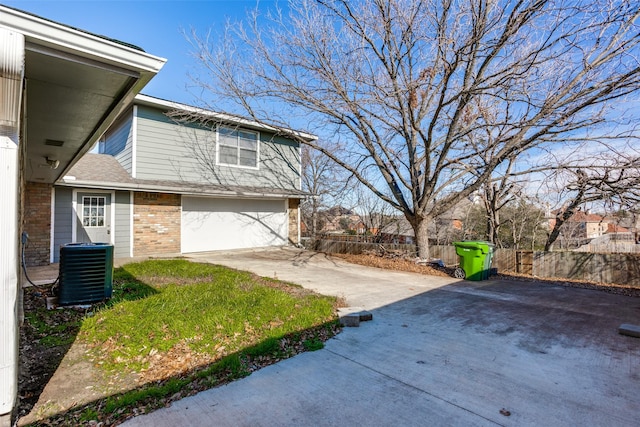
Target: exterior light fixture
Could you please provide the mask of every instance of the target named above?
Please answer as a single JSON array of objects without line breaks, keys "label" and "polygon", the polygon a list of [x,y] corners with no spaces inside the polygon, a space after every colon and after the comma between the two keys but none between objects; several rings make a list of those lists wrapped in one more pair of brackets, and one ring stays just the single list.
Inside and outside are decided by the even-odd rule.
[{"label": "exterior light fixture", "polygon": [[52,159],[48,157],[45,157],[47,165],[52,169],[56,169],[59,167],[60,161],[56,159]]}]

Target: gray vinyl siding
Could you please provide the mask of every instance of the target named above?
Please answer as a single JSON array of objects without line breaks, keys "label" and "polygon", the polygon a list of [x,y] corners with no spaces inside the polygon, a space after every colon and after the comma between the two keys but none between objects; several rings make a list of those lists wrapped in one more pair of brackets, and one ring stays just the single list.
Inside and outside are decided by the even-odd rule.
[{"label": "gray vinyl siding", "polygon": [[[164,115],[162,111],[144,106],[138,106],[136,150],[136,177],[140,179],[183,181],[238,186],[264,187],[291,190],[300,189],[299,167],[300,163],[298,143],[264,132],[260,132],[259,150],[260,154],[258,169],[234,167],[215,164],[215,134],[212,130],[179,125]],[[194,155],[194,148],[201,154]]]},{"label": "gray vinyl siding", "polygon": [[[59,262],[59,249],[62,244],[72,243],[72,233],[73,209],[72,205],[73,199],[73,189],[64,187],[56,187],[55,192],[54,235],[54,262]],[[115,211],[115,227],[111,228],[115,231],[114,240],[114,258],[126,258],[130,257],[131,232],[130,209],[130,192],[126,191],[116,191],[115,198],[115,204],[112,200],[111,206]]]},{"label": "gray vinyl siding", "polygon": [[72,188],[56,187],[55,192],[54,232],[54,243],[53,247],[54,255],[54,262],[59,262],[60,246],[68,243],[72,243],[72,223],[73,219],[72,200]]},{"label": "gray vinyl siding", "polygon": [[113,207],[115,210],[115,225],[114,248],[114,258],[127,258],[131,256],[130,248],[131,240],[131,228],[130,230],[131,223],[130,196],[130,192],[126,191],[116,191],[115,196],[115,203]]},{"label": "gray vinyl siding", "polygon": [[128,173],[132,174],[132,152],[133,130],[133,119],[132,110],[130,109],[106,132],[100,146],[100,153],[114,156]]}]

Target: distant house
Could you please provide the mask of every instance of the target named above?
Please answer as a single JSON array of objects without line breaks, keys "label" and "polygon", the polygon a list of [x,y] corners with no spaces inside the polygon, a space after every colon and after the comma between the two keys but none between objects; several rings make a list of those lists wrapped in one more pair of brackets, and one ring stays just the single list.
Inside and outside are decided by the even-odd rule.
[{"label": "distant house", "polygon": [[410,223],[403,217],[398,217],[397,219],[388,223],[380,230],[379,237],[380,241],[384,243],[403,244],[415,244],[415,233]]},{"label": "distant house", "polygon": [[[638,236],[635,215],[630,215],[626,218],[620,218],[616,216],[603,216],[580,210],[568,219],[561,229],[559,239],[560,247],[590,252],[639,252],[640,248],[636,247],[638,242]],[[555,216],[559,211],[553,211],[549,223],[550,228],[555,225]],[[621,226],[621,223],[630,225],[630,227]]]},{"label": "distant house", "polygon": [[[469,209],[474,205],[472,201],[464,199],[457,204],[437,217],[429,224],[428,229],[430,243],[438,245],[443,244],[448,244],[463,237],[465,220],[467,219]],[[415,243],[415,233],[410,223],[403,217],[399,217],[389,222],[380,230],[381,240],[394,243]]]},{"label": "distant house", "polygon": [[[578,239],[592,239],[603,235],[607,233],[609,229],[609,224],[606,219],[602,216],[579,210],[570,217],[563,226],[566,230],[565,234],[569,235],[573,238]],[[549,225],[550,229],[554,227],[556,222],[555,216],[559,211],[553,211],[551,216],[549,219]]]},{"label": "distant house", "polygon": [[607,223],[607,233],[630,233],[631,231],[627,228],[617,225],[613,223]]},{"label": "distant house", "polygon": [[351,227],[351,229],[355,231],[357,235],[358,234],[364,234],[368,231],[368,227],[361,221],[356,221],[358,222],[353,223]]},{"label": "distant house", "polygon": [[607,233],[609,225],[602,216],[582,211],[578,211],[569,221],[579,225],[579,235],[576,237],[587,238],[595,238],[603,235]]},{"label": "distant house", "polygon": [[[212,117],[211,125],[179,124],[167,115],[173,111],[194,111],[192,107],[139,94],[130,106],[104,134],[99,143],[99,154],[87,154],[51,188],[33,183],[27,185],[27,210],[44,207],[51,215],[27,217],[25,228],[35,235],[49,235],[47,247],[31,248],[30,263],[35,265],[59,261],[59,246],[72,242],[108,242],[114,244],[115,258],[298,244],[300,240],[299,202],[304,193],[300,190],[300,143],[284,135],[294,131],[277,129],[240,118],[213,112],[198,112]],[[315,139],[312,135],[297,133],[300,138]]]}]

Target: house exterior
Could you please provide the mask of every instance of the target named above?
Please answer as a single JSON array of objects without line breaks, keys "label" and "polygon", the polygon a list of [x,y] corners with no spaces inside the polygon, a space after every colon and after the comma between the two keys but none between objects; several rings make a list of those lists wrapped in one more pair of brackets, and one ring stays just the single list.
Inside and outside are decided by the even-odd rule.
[{"label": "house exterior", "polygon": [[[633,214],[604,216],[593,214],[588,211],[577,210],[562,226],[558,240],[559,246],[563,248],[586,252],[613,252],[636,253],[640,252],[638,233],[636,223],[638,218]],[[549,215],[549,227],[552,228],[556,222],[556,216],[562,211],[552,211]]]},{"label": "house exterior", "polygon": [[134,98],[164,65],[165,60],[147,53],[132,45],[92,34],[8,7],[0,4],[0,128],[0,274],[0,426],[11,426],[17,395],[18,349],[18,332],[22,310],[21,298],[22,276],[19,270],[21,233],[35,216],[45,226],[33,235],[33,247],[46,253],[52,214],[50,200],[53,187],[96,142],[115,120],[128,109]]},{"label": "house exterior", "polygon": [[[447,245],[454,241],[464,238],[464,226],[470,210],[475,203],[467,199],[463,199],[453,207],[432,220],[429,225],[428,229],[430,244],[439,245]],[[415,244],[415,233],[410,223],[403,216],[388,222],[380,231],[381,240],[385,242],[405,244]]]},{"label": "house exterior", "polygon": [[403,217],[397,217],[396,219],[386,224],[380,231],[379,236],[379,240],[384,243],[401,244],[415,244],[415,233],[410,223]]},{"label": "house exterior", "polygon": [[608,224],[602,216],[596,214],[592,214],[587,212],[579,211],[568,221],[578,224],[579,228],[578,235],[579,238],[595,238],[604,235],[608,230]]},{"label": "house exterior", "polygon": [[[591,239],[599,237],[607,233],[609,227],[609,223],[607,219],[599,215],[590,213],[586,211],[578,210],[566,222],[563,226],[567,235],[574,239]],[[551,217],[549,219],[549,228],[551,229],[555,226],[556,220],[555,216],[559,211],[553,211]]]},{"label": "house exterior", "polygon": [[[99,141],[99,154],[88,153],[60,180],[50,187],[31,182],[27,187],[27,230],[31,236],[27,257],[33,266],[58,262],[60,245],[73,242],[108,242],[114,244],[114,257],[121,258],[155,255],[170,255],[214,250],[248,248],[298,244],[300,240],[299,200],[305,195],[301,190],[300,138],[315,139],[312,135],[274,128],[246,120],[138,94],[131,106],[121,114]],[[177,121],[170,116],[198,116],[189,122]]]}]

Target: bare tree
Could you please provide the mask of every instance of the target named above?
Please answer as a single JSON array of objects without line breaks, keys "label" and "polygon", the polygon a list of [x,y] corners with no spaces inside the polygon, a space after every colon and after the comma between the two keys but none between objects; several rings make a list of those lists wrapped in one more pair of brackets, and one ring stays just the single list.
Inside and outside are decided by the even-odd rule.
[{"label": "bare tree", "polygon": [[627,208],[634,209],[640,200],[640,157],[625,158],[620,154],[608,163],[600,161],[605,164],[593,164],[589,167],[574,168],[564,167],[555,172],[555,179],[564,179],[569,182],[563,188],[564,198],[562,207],[556,211],[552,226],[545,244],[545,251],[549,251],[560,235],[563,226],[570,220],[580,207],[588,203],[599,202],[603,208],[609,207],[614,209]]},{"label": "bare tree", "polygon": [[[448,0],[301,0],[288,3],[287,12],[273,10],[261,15],[257,9],[244,24],[231,22],[222,38],[191,36],[202,71],[194,80],[209,97],[204,104],[225,105],[255,120],[289,128],[305,127],[341,143],[342,151],[328,151],[316,146],[379,197],[403,213],[414,229],[420,257],[428,257],[428,225],[431,220],[480,188],[506,160],[530,150],[598,138],[588,130],[610,125],[616,116],[609,109],[613,101],[636,100],[640,87],[638,2],[623,0],[594,0],[588,3],[557,0],[452,1]],[[493,112],[490,122],[480,113],[489,106]],[[477,139],[469,137],[484,133],[492,138]],[[478,153],[492,152],[488,159]]]},{"label": "bare tree", "polygon": [[[315,239],[322,228],[322,223],[321,212],[334,205],[339,198],[340,193],[344,190],[345,180],[342,176],[343,172],[333,160],[319,151],[307,146],[303,146],[301,156],[302,178],[302,189],[310,195],[303,203],[301,207],[302,215],[302,220],[306,227],[312,239]],[[327,150],[331,149],[325,144]]]},{"label": "bare tree", "polygon": [[354,190],[355,199],[354,201],[355,205],[354,210],[358,212],[361,221],[364,225],[368,233],[373,236],[379,236],[382,231],[390,224],[396,221],[396,216],[398,212],[393,209],[392,206],[385,202],[374,194],[367,188],[361,185],[357,185]]},{"label": "bare tree", "polygon": [[547,226],[545,215],[545,211],[537,201],[526,195],[520,193],[507,207],[502,216],[503,224],[503,232],[500,238],[501,246],[513,248],[517,250],[524,249],[534,250],[540,248],[544,242],[546,236]]},{"label": "bare tree", "polygon": [[511,157],[507,162],[508,163],[506,172],[496,180],[488,180],[482,187],[482,199],[487,216],[486,229],[486,236],[487,240],[495,244],[499,244],[499,232],[500,228],[503,224],[500,218],[500,211],[517,197],[516,183],[512,179],[510,174],[515,158]]}]

